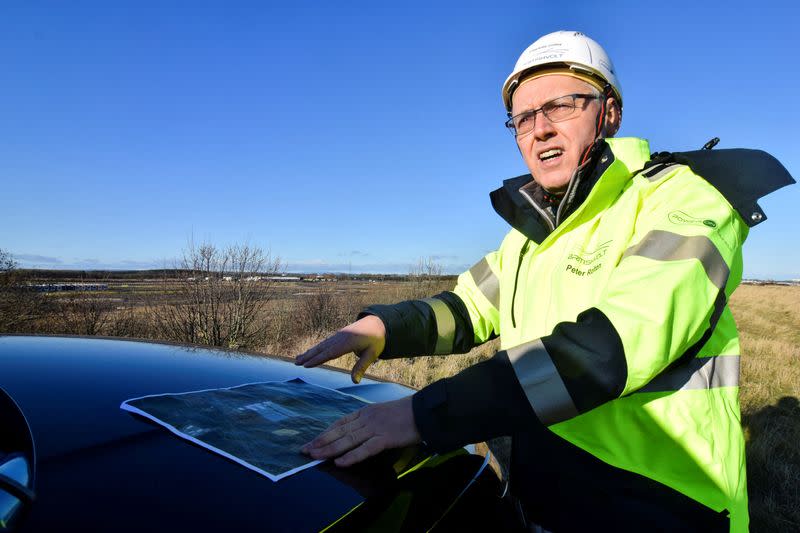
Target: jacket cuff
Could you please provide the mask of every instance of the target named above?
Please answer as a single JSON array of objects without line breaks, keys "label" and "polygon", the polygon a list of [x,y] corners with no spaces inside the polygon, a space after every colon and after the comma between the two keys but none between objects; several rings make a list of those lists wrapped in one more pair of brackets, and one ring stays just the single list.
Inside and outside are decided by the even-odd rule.
[{"label": "jacket cuff", "polygon": [[381,360],[418,355],[428,355],[433,354],[437,336],[434,313],[429,305],[419,300],[411,300],[389,305],[371,305],[358,314],[359,319],[369,315],[374,315],[381,319],[386,329],[386,339],[385,347],[380,356]]},{"label": "jacket cuff", "polygon": [[419,391],[412,396],[412,407],[416,426],[423,442],[431,449],[439,453],[458,447],[458,444],[452,444],[448,441],[446,432],[442,431],[442,426],[439,419],[446,415],[447,390],[445,380],[440,380]]},{"label": "jacket cuff", "polygon": [[381,319],[386,329],[386,344],[380,358],[385,359],[422,355],[441,355],[455,353],[467,353],[474,345],[474,332],[468,310],[459,296],[449,291],[445,291],[430,298],[405,301],[390,305],[371,305],[358,314],[358,319],[368,315],[374,315]]},{"label": "jacket cuff", "polygon": [[366,308],[358,314],[357,320],[369,315],[377,316],[383,322],[386,332],[384,349],[378,359],[390,359],[402,357],[403,354],[399,353],[394,341],[401,336],[400,332],[404,323],[402,315],[390,305],[373,305]]},{"label": "jacket cuff", "polygon": [[529,430],[532,424],[541,425],[517,379],[505,351],[500,351],[493,358],[472,366],[452,377],[435,382],[414,394],[412,404],[416,424],[422,439],[436,452],[445,452],[472,443],[484,441],[495,437],[512,435],[521,430]]}]

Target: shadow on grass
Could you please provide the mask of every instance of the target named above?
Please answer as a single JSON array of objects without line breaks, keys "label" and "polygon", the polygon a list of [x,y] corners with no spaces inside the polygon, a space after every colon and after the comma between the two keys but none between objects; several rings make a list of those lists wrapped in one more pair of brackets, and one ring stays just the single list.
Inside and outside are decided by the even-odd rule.
[{"label": "shadow on grass", "polygon": [[752,532],[800,531],[800,402],[798,398],[785,396],[774,404],[755,411],[743,413],[742,423],[745,430],[749,502]]}]

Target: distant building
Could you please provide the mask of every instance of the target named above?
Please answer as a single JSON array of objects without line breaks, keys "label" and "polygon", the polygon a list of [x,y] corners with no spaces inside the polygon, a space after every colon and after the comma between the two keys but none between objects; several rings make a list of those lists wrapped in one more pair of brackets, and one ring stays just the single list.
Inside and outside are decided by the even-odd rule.
[{"label": "distant building", "polygon": [[108,284],[102,283],[43,283],[39,284],[29,284],[28,287],[37,292],[54,292],[77,291],[101,291],[108,290]]},{"label": "distant building", "polygon": [[786,280],[769,280],[747,279],[742,279],[741,284],[746,285],[757,285],[761,286],[766,285],[791,286],[796,286],[800,285],[800,280],[796,279]]}]

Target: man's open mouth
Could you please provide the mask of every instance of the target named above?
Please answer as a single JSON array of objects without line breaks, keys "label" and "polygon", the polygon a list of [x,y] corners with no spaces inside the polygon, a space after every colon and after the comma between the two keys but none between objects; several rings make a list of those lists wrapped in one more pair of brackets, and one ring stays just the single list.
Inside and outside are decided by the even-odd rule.
[{"label": "man's open mouth", "polygon": [[563,154],[562,149],[554,148],[541,153],[538,158],[542,161],[547,161],[555,159],[559,157]]}]

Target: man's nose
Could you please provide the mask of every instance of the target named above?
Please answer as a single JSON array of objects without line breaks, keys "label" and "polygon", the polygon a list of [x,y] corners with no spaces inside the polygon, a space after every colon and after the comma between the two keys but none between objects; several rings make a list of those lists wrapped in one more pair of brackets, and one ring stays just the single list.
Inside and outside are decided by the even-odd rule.
[{"label": "man's nose", "polygon": [[556,131],[551,121],[541,112],[536,118],[534,125],[533,134],[537,141],[545,141],[555,135]]}]

